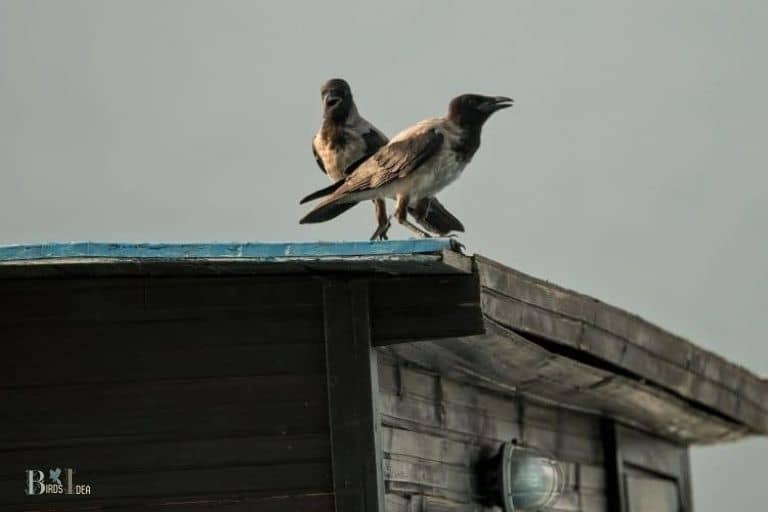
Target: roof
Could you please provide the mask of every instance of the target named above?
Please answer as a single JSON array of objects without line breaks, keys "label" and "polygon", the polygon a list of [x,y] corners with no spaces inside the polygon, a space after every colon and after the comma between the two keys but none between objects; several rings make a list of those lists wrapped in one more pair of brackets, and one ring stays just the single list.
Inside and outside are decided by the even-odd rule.
[{"label": "roof", "polygon": [[682,442],[712,442],[768,432],[768,382],[721,357],[632,314],[598,300],[527,275],[482,256],[464,256],[453,239],[422,239],[418,240],[363,242],[138,244],[81,242],[76,243],[0,246],[0,279],[124,276],[294,274],[351,273],[385,275],[472,275],[480,294],[486,334],[395,345],[379,349],[422,365],[501,391],[513,390],[606,415]]},{"label": "roof", "polygon": [[[768,382],[744,368],[711,351],[706,350],[631,313],[591,297],[525,274],[479,255],[476,259],[483,291],[483,311],[486,317],[551,351],[568,355],[571,359],[612,374],[610,380],[591,383],[591,388],[609,387],[621,381],[640,383],[697,405],[709,414],[740,422],[751,432],[768,434]],[[693,432],[692,425],[682,422],[675,429]],[[670,424],[676,419],[669,416]]]},{"label": "roof", "polygon": [[0,278],[114,275],[141,275],[291,273],[322,271],[422,274],[470,272],[471,259],[460,254],[458,244],[451,238],[430,238],[417,240],[310,242],[225,242],[203,243],[125,243],[79,242],[0,246]]}]

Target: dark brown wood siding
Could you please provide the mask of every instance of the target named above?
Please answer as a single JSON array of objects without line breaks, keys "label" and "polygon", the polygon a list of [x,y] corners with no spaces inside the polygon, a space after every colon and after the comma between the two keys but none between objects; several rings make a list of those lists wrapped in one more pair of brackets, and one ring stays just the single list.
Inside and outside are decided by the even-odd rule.
[{"label": "dark brown wood siding", "polygon": [[[319,511],[333,509],[321,283],[307,277],[195,277],[3,281],[0,285],[0,503],[2,510],[115,510],[133,509],[250,511],[285,510]],[[25,496],[24,470],[74,467],[76,483],[90,483],[92,496]]]},{"label": "dark brown wood siding", "polygon": [[481,458],[489,457],[497,452],[502,443],[513,439],[544,450],[564,462],[568,473],[568,489],[554,510],[567,511],[600,512],[607,510],[606,501],[603,444],[599,417],[553,406],[517,395],[500,393],[445,377],[437,373],[410,365],[381,354],[379,361],[380,403],[387,511],[450,511],[483,510],[477,490],[477,475],[475,466]]}]

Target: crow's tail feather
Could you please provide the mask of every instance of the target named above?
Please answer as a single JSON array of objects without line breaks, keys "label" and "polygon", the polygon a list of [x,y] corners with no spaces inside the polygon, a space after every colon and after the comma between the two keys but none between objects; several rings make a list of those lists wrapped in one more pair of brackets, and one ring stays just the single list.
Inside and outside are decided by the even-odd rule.
[{"label": "crow's tail feather", "polygon": [[312,210],[300,220],[300,224],[319,223],[332,219],[358,204],[357,202],[340,202],[330,201],[319,205]]},{"label": "crow's tail feather", "polygon": [[424,217],[420,218],[416,215],[416,211],[410,208],[409,211],[414,217],[420,225],[435,233],[442,235],[446,235],[452,231],[463,232],[465,229],[461,221],[448,211],[436,198],[432,198],[428,209]]},{"label": "crow's tail feather", "polygon": [[300,204],[304,204],[305,203],[319,198],[324,197],[334,192],[345,182],[343,178],[329,186],[314,192],[301,199]]}]

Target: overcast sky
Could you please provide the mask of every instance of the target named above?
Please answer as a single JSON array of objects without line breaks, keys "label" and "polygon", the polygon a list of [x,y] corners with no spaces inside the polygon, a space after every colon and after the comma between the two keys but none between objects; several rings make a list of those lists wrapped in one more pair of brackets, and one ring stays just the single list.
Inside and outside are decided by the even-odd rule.
[{"label": "overcast sky", "polygon": [[[328,183],[314,164],[309,144],[320,117],[319,86],[327,77],[340,76],[351,82],[361,112],[389,135],[422,118],[442,115],[450,98],[465,91],[513,96],[515,107],[495,115],[485,127],[481,149],[461,179],[439,196],[468,228],[461,239],[469,250],[624,307],[764,375],[768,375],[768,206],[768,100],[768,2],[755,1],[436,1],[338,2],[176,1],[60,1],[0,0],[0,243],[83,240],[323,240],[367,238],[373,228],[373,211],[365,204],[326,224],[300,227],[298,198]],[[768,500],[764,479],[768,445],[764,439],[693,451],[694,490],[698,512],[747,511]],[[395,226],[392,237],[407,237],[410,233]]]}]

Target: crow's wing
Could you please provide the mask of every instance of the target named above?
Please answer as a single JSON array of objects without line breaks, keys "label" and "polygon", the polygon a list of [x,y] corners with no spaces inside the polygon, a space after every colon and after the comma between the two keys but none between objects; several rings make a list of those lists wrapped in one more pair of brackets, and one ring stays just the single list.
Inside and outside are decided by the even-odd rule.
[{"label": "crow's wing", "polygon": [[323,162],[319,155],[315,146],[315,140],[313,137],[312,146],[312,151],[316,162],[319,167],[323,173],[327,175],[328,174]]},{"label": "crow's wing", "polygon": [[435,155],[443,145],[444,135],[435,129],[431,128],[406,138],[401,139],[382,147],[346,178],[345,182],[333,196],[339,196],[344,194],[364,191],[380,187],[398,179],[406,177]]},{"label": "crow's wing", "polygon": [[370,154],[374,153],[383,146],[387,144],[389,141],[385,135],[380,131],[371,125],[369,130],[363,134],[363,139],[366,144],[366,152]]},{"label": "crow's wing", "polygon": [[372,126],[370,126],[366,132],[361,135],[365,145],[364,153],[356,160],[345,169],[344,174],[346,177],[350,174],[372,155],[388,142],[387,138],[379,131]]}]

